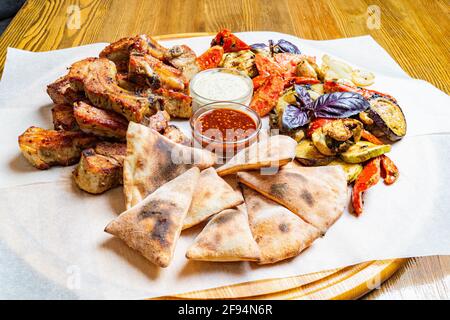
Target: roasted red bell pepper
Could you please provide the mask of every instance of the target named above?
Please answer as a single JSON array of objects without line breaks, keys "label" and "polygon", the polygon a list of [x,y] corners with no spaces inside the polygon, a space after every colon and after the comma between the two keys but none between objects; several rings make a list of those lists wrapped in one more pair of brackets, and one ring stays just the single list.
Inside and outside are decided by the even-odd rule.
[{"label": "roasted red bell pepper", "polygon": [[381,155],[381,176],[384,180],[384,183],[388,185],[392,184],[398,179],[399,175],[399,170],[391,159],[385,155]]},{"label": "roasted red bell pepper", "polygon": [[366,130],[362,130],[361,137],[361,138],[374,144],[381,145],[384,143],[375,136],[373,134]]},{"label": "roasted red bell pepper", "polygon": [[211,47],[200,56],[196,59],[197,63],[202,70],[210,69],[212,68],[216,68],[219,64],[222,58],[224,53],[224,49],[222,47],[218,46],[214,46],[212,47]]},{"label": "roasted red bell pepper", "polygon": [[231,31],[227,29],[223,29],[215,36],[211,43],[211,46],[219,46],[223,47],[225,53],[241,51],[242,50],[249,50],[250,48],[247,44],[231,33]]},{"label": "roasted red bell pepper", "polygon": [[354,212],[357,216],[361,215],[363,211],[363,201],[362,197],[364,192],[368,190],[371,187],[377,184],[380,178],[381,174],[380,164],[381,160],[379,156],[368,161],[364,167],[362,171],[357,178],[354,185],[352,195],[352,204]]}]

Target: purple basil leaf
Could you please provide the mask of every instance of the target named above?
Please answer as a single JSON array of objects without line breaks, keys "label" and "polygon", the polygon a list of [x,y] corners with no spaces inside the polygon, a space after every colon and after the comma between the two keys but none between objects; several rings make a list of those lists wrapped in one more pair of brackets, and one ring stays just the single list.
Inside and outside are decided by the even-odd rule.
[{"label": "purple basil leaf", "polygon": [[315,117],[330,118],[345,118],[350,117],[368,109],[370,105],[368,101],[361,95],[357,93],[351,92],[333,92],[335,93],[325,94],[321,96],[315,101],[314,106],[314,110],[313,112]]},{"label": "purple basil leaf", "polygon": [[264,50],[268,49],[268,45],[267,45],[263,43],[256,43],[251,45],[250,44],[250,48],[253,50]]},{"label": "purple basil leaf", "polygon": [[275,53],[284,53],[301,54],[301,52],[298,47],[286,40],[282,39],[275,44],[273,51]]},{"label": "purple basil leaf", "polygon": [[305,125],[310,121],[308,113],[306,110],[302,110],[297,107],[293,105],[287,105],[284,110],[283,112],[282,119],[282,125],[284,129],[290,130],[298,128]]},{"label": "purple basil leaf", "polygon": [[294,86],[296,92],[295,96],[297,101],[300,105],[302,107],[306,109],[311,110],[313,109],[314,102],[311,97],[307,89],[302,86],[298,85]]}]

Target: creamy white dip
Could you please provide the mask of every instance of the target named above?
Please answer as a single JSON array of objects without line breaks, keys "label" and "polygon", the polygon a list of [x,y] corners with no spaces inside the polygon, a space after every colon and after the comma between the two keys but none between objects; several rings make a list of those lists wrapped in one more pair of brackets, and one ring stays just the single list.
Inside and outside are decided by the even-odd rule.
[{"label": "creamy white dip", "polygon": [[219,69],[210,69],[196,74],[190,83],[190,92],[194,102],[194,110],[203,105],[217,101],[231,101],[249,105],[253,91],[253,85],[251,79],[245,75],[233,70]]}]

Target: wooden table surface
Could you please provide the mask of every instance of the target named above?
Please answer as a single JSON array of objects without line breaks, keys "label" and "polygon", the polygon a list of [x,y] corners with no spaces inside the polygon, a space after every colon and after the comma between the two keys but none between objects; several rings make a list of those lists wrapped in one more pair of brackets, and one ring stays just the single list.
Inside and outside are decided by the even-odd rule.
[{"label": "wooden table surface", "polygon": [[[215,32],[224,27],[237,31],[265,30],[289,33],[302,38],[321,40],[370,34],[391,55],[410,76],[426,80],[447,93],[450,93],[450,74],[447,69],[450,64],[450,1],[440,0],[385,0],[341,0],[337,1],[319,0],[137,0],[28,0],[0,39],[0,73],[3,68],[7,46],[35,51],[45,51],[98,42],[110,42],[126,36],[142,33],[153,35],[193,32]],[[366,299],[450,299],[450,256],[415,258],[378,289],[367,295]]]}]

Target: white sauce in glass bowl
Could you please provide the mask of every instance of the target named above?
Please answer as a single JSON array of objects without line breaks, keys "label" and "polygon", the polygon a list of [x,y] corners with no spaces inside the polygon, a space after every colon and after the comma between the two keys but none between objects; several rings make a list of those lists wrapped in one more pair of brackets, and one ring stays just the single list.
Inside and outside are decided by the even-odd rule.
[{"label": "white sauce in glass bowl", "polygon": [[218,68],[216,69],[210,69],[196,74],[190,83],[190,93],[193,98],[193,106],[194,112],[200,107],[206,104],[219,101],[230,101],[240,103],[246,105],[250,103],[253,92],[253,84],[251,79],[247,76],[235,70]]}]

